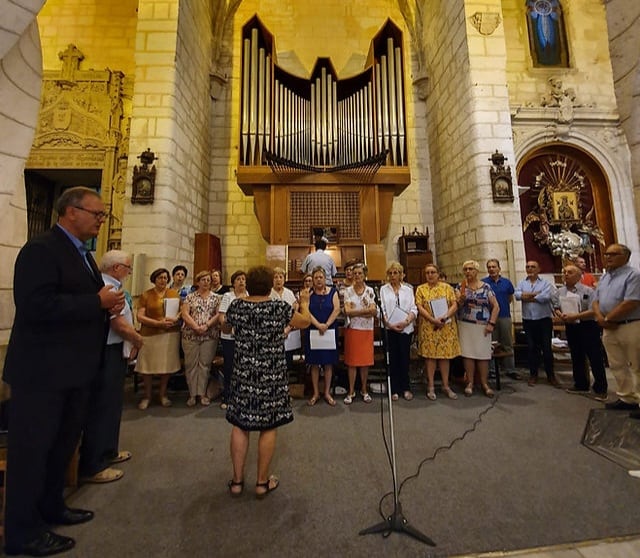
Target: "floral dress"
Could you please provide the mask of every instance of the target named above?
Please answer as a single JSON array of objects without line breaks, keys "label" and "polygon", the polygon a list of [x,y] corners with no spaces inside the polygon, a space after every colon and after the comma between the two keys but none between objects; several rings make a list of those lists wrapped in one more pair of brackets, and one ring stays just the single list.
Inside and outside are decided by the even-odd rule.
[{"label": "floral dress", "polygon": [[283,331],[293,317],[294,311],[289,303],[279,300],[272,300],[261,302],[253,302],[242,299],[235,299],[230,305],[226,314],[226,320],[234,327],[235,337],[234,363],[226,418],[228,422],[246,431],[269,430],[293,421],[293,415],[289,399],[288,378],[285,356]]},{"label": "floral dress", "polygon": [[[460,355],[460,349],[457,326],[455,318],[437,330],[432,323],[420,317],[418,329],[418,351],[421,356],[431,359],[450,359]],[[449,284],[443,282],[439,282],[433,286],[426,283],[419,286],[416,292],[415,300],[416,304],[422,306],[428,313],[432,314],[429,302],[439,298],[445,298],[449,307],[455,300],[455,292]]]}]

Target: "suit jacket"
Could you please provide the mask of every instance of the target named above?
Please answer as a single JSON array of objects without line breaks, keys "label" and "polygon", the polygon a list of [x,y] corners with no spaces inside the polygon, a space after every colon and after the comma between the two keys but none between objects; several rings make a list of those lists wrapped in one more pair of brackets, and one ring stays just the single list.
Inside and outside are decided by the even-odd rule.
[{"label": "suit jacket", "polygon": [[14,269],[14,297],[16,312],[5,361],[4,380],[12,386],[34,390],[53,391],[87,386],[98,372],[108,331],[108,313],[100,307],[100,300],[97,293],[104,284],[96,266],[92,274],[79,252],[64,232],[55,225],[51,230],[29,241],[19,252]]}]

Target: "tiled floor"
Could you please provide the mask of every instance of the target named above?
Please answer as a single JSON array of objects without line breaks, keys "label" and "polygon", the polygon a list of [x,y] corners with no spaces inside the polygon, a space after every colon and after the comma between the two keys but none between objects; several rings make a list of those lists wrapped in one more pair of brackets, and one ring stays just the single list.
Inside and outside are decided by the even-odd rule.
[{"label": "tiled floor", "polygon": [[463,558],[493,558],[506,557],[539,558],[634,558],[640,556],[640,538],[634,537],[635,538],[610,540],[596,541],[588,543],[579,543],[575,545],[560,545],[553,547],[546,547],[535,550],[527,550],[505,553],[495,552],[480,554],[467,555]]}]

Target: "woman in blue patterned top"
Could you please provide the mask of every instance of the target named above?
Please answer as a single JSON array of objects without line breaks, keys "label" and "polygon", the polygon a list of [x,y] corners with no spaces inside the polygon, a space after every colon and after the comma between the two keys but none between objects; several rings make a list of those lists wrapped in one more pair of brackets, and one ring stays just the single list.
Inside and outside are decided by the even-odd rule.
[{"label": "woman in blue patterned top", "polygon": [[491,287],[478,278],[479,264],[476,260],[468,260],[463,263],[463,273],[465,277],[460,287],[460,292],[458,296],[458,327],[461,352],[463,358],[466,380],[466,386],[464,392],[466,396],[472,395],[476,369],[479,373],[482,390],[487,397],[493,397],[494,393],[488,384],[488,372],[492,351],[492,334],[499,312],[499,305]]},{"label": "woman in blue patterned top", "polygon": [[306,328],[310,324],[309,305],[309,292],[301,292],[298,313],[286,301],[270,299],[274,271],[264,266],[257,266],[247,273],[247,289],[252,295],[245,298],[237,298],[231,302],[226,313],[226,321],[234,328],[235,346],[230,395],[226,417],[233,426],[231,433],[231,457],[233,465],[233,477],[228,484],[230,494],[235,497],[241,495],[244,484],[244,472],[250,431],[259,431],[256,497],[261,499],[279,486],[279,480],[268,472],[275,448],[277,427],[291,422],[293,418],[289,397],[284,342],[285,327]]}]

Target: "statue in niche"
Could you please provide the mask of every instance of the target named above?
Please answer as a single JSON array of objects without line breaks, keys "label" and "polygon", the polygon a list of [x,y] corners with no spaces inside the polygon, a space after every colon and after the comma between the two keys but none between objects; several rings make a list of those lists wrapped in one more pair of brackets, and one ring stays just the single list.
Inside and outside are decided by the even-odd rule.
[{"label": "statue in niche", "polygon": [[529,34],[530,48],[533,60],[535,66],[553,66],[568,67],[568,54],[564,20],[561,6],[559,0],[527,0],[526,4],[527,12],[527,23]]}]

